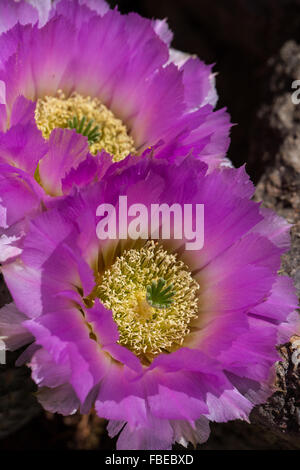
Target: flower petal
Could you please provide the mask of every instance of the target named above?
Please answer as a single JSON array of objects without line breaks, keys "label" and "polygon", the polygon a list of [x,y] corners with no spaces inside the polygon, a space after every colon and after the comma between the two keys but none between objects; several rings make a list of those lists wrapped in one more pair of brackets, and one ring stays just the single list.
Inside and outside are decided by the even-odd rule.
[{"label": "flower petal", "polygon": [[19,311],[14,303],[11,303],[6,305],[0,309],[0,339],[4,340],[6,348],[13,351],[33,341],[33,337],[26,328],[22,324],[26,318],[24,314]]}]

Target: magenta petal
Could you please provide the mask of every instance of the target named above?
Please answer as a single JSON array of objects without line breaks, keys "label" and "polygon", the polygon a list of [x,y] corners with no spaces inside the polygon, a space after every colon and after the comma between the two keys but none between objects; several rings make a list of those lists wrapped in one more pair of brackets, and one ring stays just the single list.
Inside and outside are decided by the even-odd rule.
[{"label": "magenta petal", "polygon": [[136,429],[128,424],[125,426],[120,435],[117,442],[117,450],[171,450],[174,433],[171,425],[168,421],[151,418],[149,421],[149,427],[140,427]]},{"label": "magenta petal", "polygon": [[219,312],[234,312],[239,310],[244,311],[253,307],[262,302],[270,293],[280,261],[278,249],[266,239],[253,235],[248,235],[214,260],[199,272],[199,281],[205,282],[206,286],[202,293],[200,292],[201,299],[206,305],[207,310]]},{"label": "magenta petal", "polygon": [[47,22],[49,15],[51,7],[51,0],[28,0],[26,1],[32,5],[32,6],[36,8],[39,14],[39,27],[41,27]]},{"label": "magenta petal", "polygon": [[168,129],[171,116],[181,116],[185,110],[185,105],[183,100],[184,92],[183,82],[178,80],[178,72],[175,65],[171,64],[155,74],[149,85],[149,91],[141,103],[141,109],[138,118],[138,129],[133,129],[133,136],[138,148],[143,146],[148,142],[157,142]]},{"label": "magenta petal", "polygon": [[[85,23],[98,13],[92,8],[88,4],[89,0],[61,0],[56,0],[52,9],[49,16],[51,18],[59,16],[62,16],[66,19],[78,29],[80,29],[83,23]],[[100,6],[103,0],[99,0]],[[94,0],[90,0],[92,2]]]},{"label": "magenta petal", "polygon": [[40,387],[46,386],[47,387],[54,388],[64,384],[69,381],[70,375],[70,370],[67,364],[63,364],[59,365],[55,363],[50,355],[47,351],[43,349],[39,349],[32,357],[29,365],[32,371],[32,377],[36,384]]},{"label": "magenta petal", "polygon": [[205,249],[194,253],[194,265],[198,264],[197,269],[206,266],[221,253],[227,249],[262,220],[262,216],[259,211],[259,205],[253,202],[248,200],[249,188],[247,184],[241,184],[239,177],[240,171],[236,174],[232,190],[238,193],[232,198],[232,192],[228,191],[228,179],[232,171],[227,169],[223,171],[216,171],[209,175],[203,181],[197,188],[198,200],[205,205],[205,223],[204,227],[205,231],[204,237]]},{"label": "magenta petal", "polygon": [[253,407],[252,403],[235,389],[231,385],[226,391],[226,389],[219,394],[219,392],[212,393],[208,393],[207,398],[207,404],[209,408],[210,412],[206,415],[210,420],[218,422],[226,422],[231,420],[238,419],[249,421],[249,413]]},{"label": "magenta petal", "polygon": [[290,232],[291,224],[289,224],[285,218],[279,217],[276,213],[269,209],[261,207],[259,212],[265,217],[257,226],[253,228],[253,232],[258,233],[269,238],[273,243],[284,251],[288,250],[290,246]]},{"label": "magenta petal", "polygon": [[258,382],[243,376],[239,376],[231,372],[226,372],[226,375],[230,381],[239,392],[252,403],[255,405],[265,403],[268,398],[274,391],[272,384],[274,383],[275,379],[275,374],[274,370],[270,370],[270,378],[267,382],[263,381]]},{"label": "magenta petal", "polygon": [[134,371],[139,374],[142,373],[142,366],[140,361],[131,351],[124,347],[118,344],[108,344],[102,349],[107,352],[116,360],[130,368]]},{"label": "magenta petal", "polygon": [[0,133],[0,141],[1,151],[0,162],[10,164],[27,172],[34,177],[34,175],[37,165],[40,159],[46,154],[48,147],[36,125],[30,122],[25,125],[19,124],[13,126],[5,133]]},{"label": "magenta petal", "polygon": [[206,386],[202,387],[201,375],[182,373],[177,373],[176,377],[169,374],[165,379],[161,377],[158,384],[156,393],[152,395],[152,390],[148,399],[151,412],[155,416],[163,419],[180,420],[188,420],[188,421],[197,419],[200,415],[209,412],[205,400]]},{"label": "magenta petal", "polygon": [[30,362],[33,356],[36,352],[37,351],[41,349],[41,347],[34,342],[33,342],[22,352],[16,361],[15,365],[18,366],[16,367],[22,366]]},{"label": "magenta petal", "polygon": [[68,367],[70,371],[69,380],[81,402],[83,402],[91,389],[94,385],[94,379],[88,363],[78,350],[78,346],[67,340],[71,337],[75,340],[77,336],[79,344],[84,340],[86,334],[82,323],[77,322],[77,326],[69,322],[70,329],[66,330],[67,318],[74,319],[74,314],[66,312],[64,315],[65,319],[63,323],[64,327],[61,328],[62,321],[58,319],[63,317],[62,311],[59,316],[52,315],[44,316],[42,321],[38,323],[32,320],[25,322],[26,326],[36,338],[36,342],[44,348],[51,356],[53,361],[59,365]]},{"label": "magenta petal", "polygon": [[[75,30],[69,22],[62,17],[58,17],[56,21],[50,20],[41,30],[36,27],[21,27],[18,25],[8,32],[6,39],[9,44],[8,56],[4,66],[0,71],[1,80],[5,81],[6,87],[6,102],[10,111],[19,95],[25,96],[29,100],[35,100],[39,97],[47,95],[54,95],[58,89],[62,88],[61,83],[69,63],[72,58],[72,44],[74,43],[69,41],[71,35],[75,35]],[[70,91],[73,81],[70,77],[67,83],[63,84],[64,91]],[[2,40],[0,36],[0,45]],[[27,54],[30,49],[30,55]]]},{"label": "magenta petal", "polygon": [[72,387],[68,384],[64,384],[60,386],[55,388],[50,388],[44,387],[39,390],[37,396],[38,400],[44,408],[48,411],[52,413],[59,413],[65,416],[74,414],[79,409],[80,403]]},{"label": "magenta petal", "polygon": [[103,16],[109,9],[108,3],[104,0],[55,0],[54,3],[53,13],[58,12],[59,14],[68,15],[70,11],[78,11],[78,15],[85,18],[83,14],[86,10],[91,10],[101,16]]},{"label": "magenta petal", "polygon": [[185,101],[190,109],[194,109],[207,104],[215,105],[217,101],[217,97],[214,86],[212,86],[212,66],[208,66],[206,65],[198,59],[194,58],[190,58],[182,67],[183,73],[183,82],[185,86]]},{"label": "magenta petal", "polygon": [[[23,259],[26,264],[38,269],[42,269],[44,274],[48,277],[48,281],[45,286],[49,293],[54,292],[57,294],[65,290],[74,289],[74,286],[81,287],[86,295],[90,293],[94,286],[94,279],[92,271],[85,261],[81,257],[79,251],[76,245],[76,238],[78,234],[76,227],[71,221],[67,221],[58,211],[55,210],[44,213],[32,221],[30,227],[28,235],[24,243],[25,250]],[[70,242],[72,246],[72,250],[68,245]]]},{"label": "magenta petal", "polygon": [[96,156],[88,154],[86,159],[79,164],[77,168],[72,168],[70,171],[62,181],[62,189],[64,194],[69,194],[74,186],[83,188],[94,182],[100,181],[104,176],[106,172],[112,164],[112,157],[104,152],[102,152]]},{"label": "magenta petal", "polygon": [[[39,290],[40,286],[41,273],[29,267],[24,267],[21,263],[16,261],[16,262],[5,265],[2,268],[6,283],[10,291],[13,292],[13,297],[17,308],[23,312],[27,317],[32,318],[41,315],[43,310],[42,306],[41,295]],[[28,292],[30,292],[31,296],[28,296]]]},{"label": "magenta petal", "polygon": [[34,338],[29,332],[22,324],[23,321],[26,320],[26,316],[17,309],[14,303],[9,303],[11,304],[6,305],[0,309],[0,338],[4,341],[6,346],[8,350],[15,350],[25,345],[30,343]]},{"label": "magenta petal", "polygon": [[91,323],[100,343],[104,346],[118,341],[119,335],[116,323],[113,320],[112,311],[105,308],[105,306],[96,298],[94,306],[90,309],[86,309],[86,317],[88,322]]},{"label": "magenta petal", "polygon": [[[90,46],[84,56],[80,55],[80,61],[76,60],[76,88],[81,93],[99,97],[111,110],[125,122],[130,129],[132,125],[131,118],[141,111],[141,99],[144,94],[150,101],[150,95],[147,90],[147,81],[157,69],[167,61],[168,55],[167,47],[156,35],[149,20],[144,19],[133,13],[125,17],[120,15],[117,11],[110,11],[101,18],[96,17],[82,27],[78,36],[78,49],[82,43],[88,42]],[[138,125],[138,121],[134,118],[134,122]],[[93,59],[97,55],[97,62]]]},{"label": "magenta petal", "polygon": [[291,337],[294,335],[300,336],[300,317],[299,312],[300,311],[296,310],[289,314],[285,321],[280,324],[278,328],[278,338],[277,340],[278,344],[283,344],[289,341],[290,341]]},{"label": "magenta petal", "polygon": [[245,376],[259,382],[267,382],[271,368],[275,362],[279,359],[279,355],[275,347],[277,340],[277,329],[274,325],[268,324],[263,324],[263,320],[249,318],[249,324],[248,331],[245,331],[234,340],[231,347],[227,351],[223,351],[222,355],[220,359],[227,370],[243,377]]},{"label": "magenta petal", "polygon": [[[223,172],[222,173],[222,178],[224,183],[232,185],[232,190],[234,194],[238,197],[250,199],[253,196],[255,191],[255,187],[246,171],[245,164],[239,168],[235,169],[229,169]],[[260,212],[264,214],[263,210]]]},{"label": "magenta petal", "polygon": [[26,1],[22,0],[18,2],[14,1],[4,1],[0,3],[0,34],[8,30],[18,23],[23,24],[35,24],[38,20],[38,14],[37,10],[30,5]]},{"label": "magenta petal", "polygon": [[25,125],[30,123],[35,126],[34,116],[36,104],[32,101],[27,99],[23,96],[19,96],[16,100],[13,106],[10,122],[11,127],[20,124]]},{"label": "magenta petal", "polygon": [[291,278],[283,276],[278,276],[276,280],[273,285],[271,294],[269,298],[264,302],[251,309],[251,314],[254,314],[271,322],[278,323],[282,322],[286,319],[288,314],[294,311],[298,306],[298,301],[293,282]]},{"label": "magenta petal", "polygon": [[0,165],[2,172],[2,177],[0,177],[0,260],[3,263],[13,258],[22,252],[22,242],[28,226],[28,217],[32,216],[40,210],[41,194],[41,189],[33,179],[25,173],[8,165]]},{"label": "magenta petal", "polygon": [[96,410],[98,415],[107,419],[127,421],[133,426],[147,426],[148,418],[147,406],[144,388],[142,382],[132,380],[135,374],[127,369],[114,365],[110,370],[106,377],[103,379],[95,405]]},{"label": "magenta petal", "polygon": [[81,5],[85,5],[91,9],[92,10],[96,11],[99,15],[103,15],[109,10],[109,6],[107,2],[104,0],[79,0],[79,2]]},{"label": "magenta petal", "polygon": [[49,149],[44,158],[40,161],[39,168],[39,173],[41,182],[47,193],[53,196],[58,196],[62,195],[62,180],[71,169],[76,167],[86,158],[88,151],[88,145],[87,138],[80,135],[73,130],[55,129],[51,134],[49,141]]},{"label": "magenta petal", "polygon": [[123,421],[111,420],[110,420],[107,425],[107,431],[110,437],[115,437],[122,429],[125,425],[127,423]]},{"label": "magenta petal", "polygon": [[206,355],[202,352],[197,350],[192,350],[188,348],[180,348],[179,350],[175,351],[171,354],[162,354],[155,358],[152,363],[148,370],[159,368],[167,372],[185,371],[204,372],[208,373],[218,366],[215,361]]},{"label": "magenta petal", "polygon": [[154,30],[159,37],[169,46],[171,43],[174,35],[173,34],[171,30],[170,30],[166,19],[162,19],[164,20],[154,20],[152,21],[153,27]]},{"label": "magenta petal", "polygon": [[195,447],[199,443],[203,443],[207,441],[209,437],[210,433],[209,421],[206,417],[202,416],[197,420],[196,420],[193,426],[189,423],[185,421],[173,421],[172,425],[174,432],[174,441],[186,447],[190,441]]},{"label": "magenta petal", "polygon": [[33,214],[38,210],[40,202],[40,189],[34,180],[24,172],[16,170],[14,167],[0,164],[0,168],[1,172],[0,177],[0,205],[1,209],[0,220],[0,228],[7,228],[23,219],[27,215]]},{"label": "magenta petal", "polygon": [[[4,230],[4,231],[0,230],[0,263],[4,263],[16,257],[21,254],[22,250],[21,248],[22,230],[19,226],[14,226],[8,231]],[[16,231],[13,229],[16,228]]]}]

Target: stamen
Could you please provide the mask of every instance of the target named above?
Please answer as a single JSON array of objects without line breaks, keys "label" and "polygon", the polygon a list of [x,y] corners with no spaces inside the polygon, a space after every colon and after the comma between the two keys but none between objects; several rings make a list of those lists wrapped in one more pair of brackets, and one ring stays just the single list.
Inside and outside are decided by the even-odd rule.
[{"label": "stamen", "polygon": [[99,151],[104,150],[114,156],[114,160],[117,161],[124,159],[128,154],[135,154],[136,151],[133,138],[128,134],[126,126],[103,104],[96,98],[84,97],[74,91],[68,98],[60,89],[55,96],[46,96],[37,100],[35,115],[36,124],[43,134],[44,138],[48,139],[54,128],[70,128],[87,137],[91,153],[95,154]]},{"label": "stamen", "polygon": [[183,262],[177,259],[177,255],[170,254],[155,242],[150,240],[140,249],[130,249],[117,258],[113,265],[100,276],[98,284],[93,293],[93,297],[99,297],[105,306],[113,311],[114,319],[118,326],[120,336],[119,343],[127,347],[135,353],[144,364],[149,364],[155,356],[163,352],[170,352],[179,348],[190,331],[189,326],[192,319],[197,318],[198,306],[197,293],[199,286]]}]

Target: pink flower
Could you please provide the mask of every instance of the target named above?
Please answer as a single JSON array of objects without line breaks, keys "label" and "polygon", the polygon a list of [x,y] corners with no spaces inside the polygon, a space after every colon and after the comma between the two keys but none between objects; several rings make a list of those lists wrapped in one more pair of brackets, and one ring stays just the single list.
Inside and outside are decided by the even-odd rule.
[{"label": "pink flower", "polygon": [[[243,168],[218,170],[208,173],[206,165],[192,157],[176,160],[172,166],[163,159],[129,157],[123,161],[110,166],[101,182],[80,190],[62,200],[54,199],[52,208],[31,220],[20,258],[4,267],[3,273],[16,305],[4,307],[0,314],[0,335],[7,338],[8,346],[15,348],[27,342],[33,342],[22,359],[32,368],[32,376],[39,388],[39,400],[47,410],[67,415],[78,411],[86,414],[94,404],[98,415],[109,420],[108,430],[111,436],[119,434],[118,449],[170,449],[173,442],[204,442],[209,436],[209,420],[220,422],[236,419],[247,420],[254,405],[263,402],[272,393],[273,365],[280,358],[274,347],[299,329],[298,315],[294,312],[297,302],[291,278],[278,276],[281,254],[289,248],[289,224],[251,200],[254,189]],[[128,204],[140,203],[148,207],[154,203],[205,204],[205,242],[202,251],[188,251],[184,249],[184,240],[159,240],[155,243],[142,237],[101,241],[96,236],[97,217],[96,211],[99,204],[108,203],[117,206],[119,194],[128,196]],[[159,278],[170,288],[171,303],[165,303],[162,290],[154,303],[153,290],[157,290]]]},{"label": "pink flower", "polygon": [[[194,57],[181,61],[178,66],[174,63],[168,47],[172,36],[164,21],[151,21],[140,17],[136,14],[122,15],[116,10],[109,10],[106,2],[89,0],[60,0],[50,10],[45,7],[44,17],[38,21],[37,11],[26,3],[2,2],[7,11],[32,10],[32,15],[0,36],[0,262],[5,262],[20,253],[22,241],[30,216],[50,205],[53,197],[63,197],[76,183],[70,175],[82,164],[80,175],[95,172],[95,179],[103,176],[103,169],[96,173],[100,151],[104,150],[117,161],[129,154],[141,155],[150,149],[158,158],[167,158],[171,163],[179,155],[189,154],[208,163],[210,170],[223,163],[229,143],[229,118],[225,110],[214,111],[216,96],[211,68]],[[35,6],[41,7],[41,2],[34,1]]]}]

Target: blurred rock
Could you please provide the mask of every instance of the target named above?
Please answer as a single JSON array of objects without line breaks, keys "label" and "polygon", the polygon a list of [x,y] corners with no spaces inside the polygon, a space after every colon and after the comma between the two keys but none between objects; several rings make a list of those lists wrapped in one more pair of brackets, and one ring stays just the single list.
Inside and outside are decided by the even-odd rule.
[{"label": "blurred rock", "polygon": [[261,107],[258,113],[256,124],[251,142],[249,159],[251,166],[258,163],[264,166],[264,173],[257,186],[256,199],[262,200],[265,206],[275,210],[294,225],[291,231],[292,235],[292,247],[290,252],[283,257],[283,272],[293,277],[300,296],[300,104],[296,105],[292,103],[292,85],[293,81],[300,78],[300,45],[290,40],[281,49],[278,55],[269,60],[266,75],[266,84],[267,90],[266,101]]},{"label": "blurred rock", "polygon": [[[250,160],[252,164],[260,158],[265,168],[264,173],[257,187],[256,200],[262,200],[265,206],[273,209],[286,218],[290,223],[294,224],[291,231],[292,243],[290,252],[283,256],[282,265],[282,272],[293,277],[295,285],[300,297],[300,104],[295,105],[292,100],[292,84],[294,80],[300,79],[300,45],[293,41],[287,41],[278,53],[269,60],[266,72],[266,87],[266,100],[259,111],[250,152]],[[270,399],[266,405],[257,408],[253,414],[253,421],[261,423],[273,432],[281,433],[284,438],[295,444],[295,448],[300,449],[300,371],[298,362],[294,360],[300,354],[299,343],[299,336],[291,339],[290,343],[281,348],[281,354],[284,360],[277,366],[277,382],[278,390]]]}]

